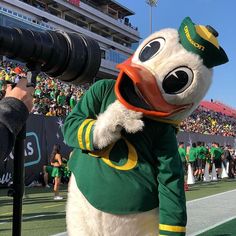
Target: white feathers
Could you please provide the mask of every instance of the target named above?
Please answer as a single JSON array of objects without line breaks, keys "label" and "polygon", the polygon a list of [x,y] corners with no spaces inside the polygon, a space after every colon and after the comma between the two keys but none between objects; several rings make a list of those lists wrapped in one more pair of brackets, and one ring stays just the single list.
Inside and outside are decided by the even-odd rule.
[{"label": "white feathers", "polygon": [[144,125],[143,121],[141,120],[142,116],[142,112],[136,112],[128,109],[117,100],[108,107],[105,112],[99,115],[95,124],[93,136],[93,142],[95,147],[101,149],[118,140],[121,136],[120,132],[123,128],[129,133],[135,133],[142,130]]},{"label": "white feathers", "polygon": [[[207,92],[211,84],[212,80],[212,70],[203,65],[203,61],[199,55],[193,53],[188,51],[183,47],[179,41],[178,31],[174,29],[165,29],[151,35],[146,39],[140,45],[136,51],[131,63],[139,65],[147,69],[155,76],[157,84],[161,92],[163,97],[167,103],[177,105],[181,105],[192,104],[191,108],[180,112],[173,116],[167,118],[174,120],[181,120],[188,116],[198,105],[203,98]],[[193,79],[190,85],[184,90],[180,93],[176,94],[170,94],[166,93],[163,89],[163,80],[170,72],[174,70],[179,67],[186,67],[192,70],[193,74]],[[153,57],[148,60],[141,62],[139,57],[142,50],[144,46],[156,38],[163,38],[165,41],[164,47],[162,44],[162,50]]]},{"label": "white feathers", "polygon": [[[69,185],[68,199],[67,204],[67,215],[66,215],[68,234],[70,236],[121,236],[125,235],[148,236],[154,236],[158,235],[158,208],[145,212],[134,214],[120,215],[110,214],[99,210],[95,208],[89,203],[85,197],[77,187],[74,175],[72,174]],[[133,199],[127,199],[128,201]]]}]

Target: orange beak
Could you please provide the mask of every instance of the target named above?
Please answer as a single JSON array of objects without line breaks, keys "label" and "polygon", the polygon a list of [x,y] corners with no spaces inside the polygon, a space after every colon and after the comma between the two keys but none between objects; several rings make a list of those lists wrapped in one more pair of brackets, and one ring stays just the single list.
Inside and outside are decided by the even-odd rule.
[{"label": "orange beak", "polygon": [[[159,88],[157,84],[156,79],[151,72],[144,67],[136,64],[131,63],[132,57],[122,63],[117,65],[117,67],[120,71],[115,86],[115,93],[119,101],[127,108],[138,112],[142,112],[144,115],[154,117],[169,117],[173,115],[190,107],[190,104],[184,105],[175,105],[167,103],[163,97]],[[145,102],[149,108],[142,108],[131,104],[126,100],[122,94],[123,89],[122,83],[125,78],[127,79],[127,77],[132,81],[133,85],[139,92],[142,98]]]}]

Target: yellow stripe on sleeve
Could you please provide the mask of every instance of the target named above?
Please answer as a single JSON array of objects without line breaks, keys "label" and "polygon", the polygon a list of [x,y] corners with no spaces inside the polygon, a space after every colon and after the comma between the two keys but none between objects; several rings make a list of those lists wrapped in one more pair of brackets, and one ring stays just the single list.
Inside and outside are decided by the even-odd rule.
[{"label": "yellow stripe on sleeve", "polygon": [[90,150],[90,135],[92,127],[96,120],[94,120],[90,122],[87,127],[86,130],[85,136],[86,150]]},{"label": "yellow stripe on sleeve", "polygon": [[176,226],[161,224],[159,224],[159,230],[167,231],[172,232],[186,232],[186,227],[180,226]]},{"label": "yellow stripe on sleeve", "polygon": [[83,139],[82,139],[83,137],[82,136],[84,128],[91,120],[92,122],[92,119],[87,119],[83,121],[78,130],[77,136],[79,145],[81,149],[84,149],[85,148],[83,144]]}]

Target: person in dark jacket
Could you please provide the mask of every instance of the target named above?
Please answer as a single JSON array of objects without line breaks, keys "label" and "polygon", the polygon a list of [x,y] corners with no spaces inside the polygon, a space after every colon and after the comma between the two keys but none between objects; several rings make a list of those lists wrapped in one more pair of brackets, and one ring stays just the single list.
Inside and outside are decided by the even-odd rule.
[{"label": "person in dark jacket", "polygon": [[0,159],[7,157],[11,151],[14,145],[15,139],[17,135],[22,128],[26,121],[32,108],[33,97],[32,96],[34,89],[33,87],[27,87],[27,80],[23,77],[13,89],[10,85],[6,90],[6,93],[4,98],[0,101],[0,134],[1,132],[0,141]]},{"label": "person in dark jacket", "polygon": [[235,178],[234,173],[234,162],[233,155],[232,157],[230,150],[231,152],[231,147],[230,145],[226,145],[223,155],[223,163],[226,169],[227,169],[227,162],[228,164],[228,177],[233,179]]}]

